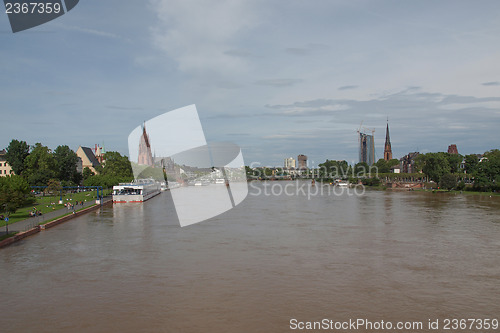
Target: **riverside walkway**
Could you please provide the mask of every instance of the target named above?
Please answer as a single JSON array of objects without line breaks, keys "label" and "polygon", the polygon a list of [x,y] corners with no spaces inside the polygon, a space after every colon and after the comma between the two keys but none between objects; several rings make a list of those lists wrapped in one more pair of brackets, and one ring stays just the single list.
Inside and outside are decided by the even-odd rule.
[{"label": "riverside walkway", "polygon": [[[96,205],[95,200],[84,202],[84,205],[75,205],[74,210],[72,209],[63,208],[46,213],[40,216],[33,217],[10,224],[8,226],[9,233],[20,232],[26,231],[38,225],[42,224],[47,221],[63,216],[74,211],[76,211]],[[113,199],[111,196],[108,196],[103,198],[102,205]],[[5,226],[0,228],[0,237],[6,234],[6,230]]]}]

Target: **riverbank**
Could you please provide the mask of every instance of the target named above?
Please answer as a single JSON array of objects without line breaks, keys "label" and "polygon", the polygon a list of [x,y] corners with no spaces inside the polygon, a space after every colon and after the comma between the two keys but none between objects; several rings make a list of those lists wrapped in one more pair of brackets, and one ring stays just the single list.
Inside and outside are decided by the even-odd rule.
[{"label": "riverbank", "polygon": [[[95,210],[99,209],[104,206],[112,205],[112,199],[107,197],[102,204],[94,204],[84,208],[66,213],[35,225],[31,221],[27,220],[30,224],[27,226],[32,226],[25,231],[13,230],[13,235],[0,241],[0,248],[6,247],[37,233],[43,230],[49,229],[55,226],[68,221],[74,218]],[[11,225],[9,224],[10,228],[16,224]],[[16,223],[21,223],[24,221],[20,221]]]}]

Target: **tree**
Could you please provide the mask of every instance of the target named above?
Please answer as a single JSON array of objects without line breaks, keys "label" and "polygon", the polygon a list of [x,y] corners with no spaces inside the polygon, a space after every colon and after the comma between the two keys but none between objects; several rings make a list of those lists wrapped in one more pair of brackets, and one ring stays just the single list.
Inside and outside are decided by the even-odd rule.
[{"label": "tree", "polygon": [[361,177],[368,176],[370,173],[370,168],[368,164],[364,162],[358,162],[354,167],[354,173],[356,177]]},{"label": "tree", "polygon": [[379,159],[375,164],[375,165],[377,168],[379,173],[388,173],[390,172],[390,168],[388,164],[388,161],[386,161],[383,159]]},{"label": "tree", "polygon": [[440,153],[428,153],[424,155],[420,155],[423,163],[422,171],[431,179],[437,183],[439,183],[442,176],[451,172],[451,169],[447,157],[447,153],[438,152]]},{"label": "tree", "polygon": [[478,167],[479,161],[478,156],[474,154],[470,154],[472,155],[466,155],[465,158],[465,169],[466,173],[472,175],[472,176],[476,175],[478,171]]},{"label": "tree", "polygon": [[7,148],[7,152],[5,156],[6,160],[11,167],[15,174],[20,175],[22,174],[25,168],[25,160],[29,154],[29,145],[24,141],[20,141],[13,139]]},{"label": "tree", "polygon": [[56,178],[56,163],[53,155],[51,151],[48,147],[44,146],[40,143],[36,143],[33,149],[30,154],[25,160],[25,168],[24,173],[30,185],[46,185],[51,178]]},{"label": "tree", "polygon": [[489,151],[485,153],[483,161],[478,164],[479,173],[483,175],[489,182],[493,183],[497,178],[500,174],[500,150],[495,149]]},{"label": "tree", "polygon": [[122,178],[129,180],[133,180],[133,173],[131,164],[127,156],[123,156],[117,152],[112,151],[106,153],[105,158],[106,156],[106,161],[102,171],[102,175],[112,176]]},{"label": "tree", "polygon": [[47,188],[45,190],[46,193],[51,193],[56,194],[60,191],[61,191],[63,187],[62,188],[61,182],[55,179],[51,179],[47,184]]},{"label": "tree", "polygon": [[30,195],[30,189],[29,185],[25,179],[21,176],[17,175],[13,175],[5,177],[0,177],[0,210],[1,210],[8,214],[10,213],[14,213],[17,209],[33,202],[33,199]]},{"label": "tree", "polygon": [[445,153],[446,155],[447,160],[450,167],[450,172],[453,173],[457,173],[460,169],[461,162],[463,161],[463,156],[459,154],[455,154]]},{"label": "tree", "polygon": [[89,167],[85,167],[83,170],[82,175],[84,181],[91,177],[92,176],[96,175],[95,174]]},{"label": "tree", "polygon": [[69,181],[73,182],[78,183],[78,178],[77,166],[78,158],[75,152],[74,152],[66,145],[62,146],[58,146],[55,150],[53,155],[54,155],[57,177],[61,181]]},{"label": "tree", "polygon": [[439,180],[439,185],[440,187],[448,190],[449,191],[455,187],[456,185],[457,187],[457,180],[455,175],[448,173],[443,175],[442,174],[440,181]]}]

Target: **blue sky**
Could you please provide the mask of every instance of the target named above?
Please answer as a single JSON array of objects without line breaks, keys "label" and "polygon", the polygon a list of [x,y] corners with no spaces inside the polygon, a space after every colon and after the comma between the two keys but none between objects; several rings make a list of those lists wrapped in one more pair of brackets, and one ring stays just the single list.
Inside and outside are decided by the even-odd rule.
[{"label": "blue sky", "polygon": [[282,165],[284,157],[306,154],[316,164],[328,159],[342,159],[357,162],[357,130],[360,124],[375,131],[376,156],[382,158],[386,121],[388,116],[394,157],[399,157],[411,151],[444,151],[454,142],[462,154],[479,153],[499,147],[500,111],[500,1],[260,1],[196,1],[190,0],[112,1],[82,0],[70,13],[41,26],[13,35],[6,14],[0,15],[0,110],[1,116],[0,147],[6,147],[13,137],[33,144],[39,141],[52,148],[65,143],[75,150],[80,146],[105,145],[106,149],[128,153],[127,138],[130,132],[144,121],[168,111],[196,103],[208,141],[231,141],[242,147],[246,163],[259,162],[265,165]]}]

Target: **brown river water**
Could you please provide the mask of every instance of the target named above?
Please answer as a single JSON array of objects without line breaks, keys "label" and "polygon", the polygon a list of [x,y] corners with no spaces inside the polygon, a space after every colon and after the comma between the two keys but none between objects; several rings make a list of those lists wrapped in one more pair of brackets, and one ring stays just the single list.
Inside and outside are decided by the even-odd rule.
[{"label": "brown river water", "polygon": [[[364,326],[356,330],[364,332],[413,332],[428,331],[428,321],[439,320],[439,329],[432,332],[496,332],[500,330],[469,328],[461,330],[445,330],[446,319],[500,319],[500,197],[385,191],[368,191],[363,195],[296,195],[254,195],[266,183],[254,183],[246,200],[230,211],[201,223],[181,228],[174,216],[174,207],[167,192],[142,204],[119,204],[79,217],[6,248],[0,250],[0,332],[314,332],[335,330],[301,330],[291,324],[328,320],[343,322],[360,319],[373,322],[423,322],[423,329],[374,329]],[[351,327],[341,331],[355,331]]]}]

